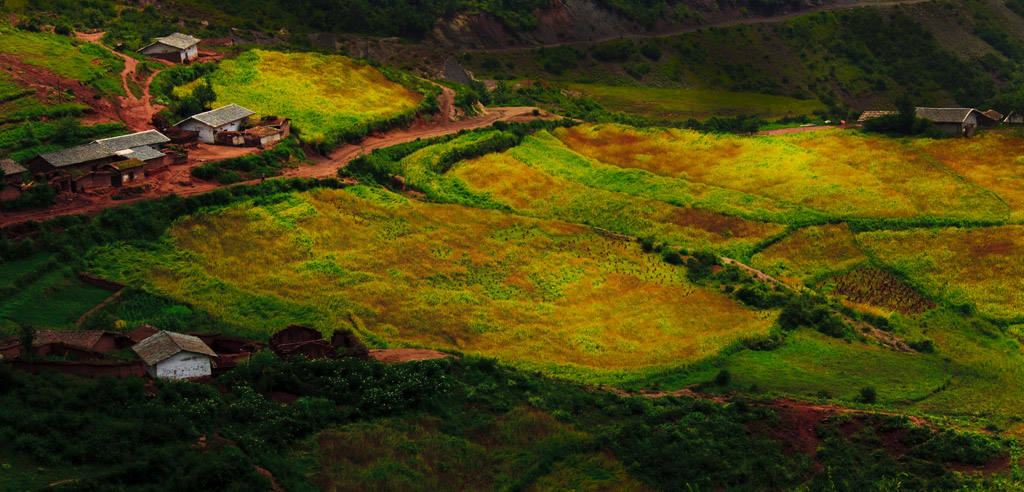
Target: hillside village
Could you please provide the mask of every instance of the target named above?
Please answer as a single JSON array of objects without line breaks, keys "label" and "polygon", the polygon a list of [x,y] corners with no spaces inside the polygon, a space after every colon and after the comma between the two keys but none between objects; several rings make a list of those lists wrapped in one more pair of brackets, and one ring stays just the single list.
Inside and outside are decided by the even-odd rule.
[{"label": "hillside village", "polygon": [[771,2],[588,0],[492,2],[257,1],[231,6],[205,0],[144,5],[116,0],[23,4],[0,4],[0,243],[0,490],[151,490],[1006,491],[1023,491],[1020,406],[1024,357],[1024,184],[1018,171],[1024,152],[1024,3],[1016,0]]}]

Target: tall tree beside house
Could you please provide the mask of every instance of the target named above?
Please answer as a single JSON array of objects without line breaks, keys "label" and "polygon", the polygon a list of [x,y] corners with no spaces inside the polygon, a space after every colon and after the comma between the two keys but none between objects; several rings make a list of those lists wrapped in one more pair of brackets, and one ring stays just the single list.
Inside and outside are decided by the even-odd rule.
[{"label": "tall tree beside house", "polygon": [[205,80],[204,83],[198,85],[192,92],[192,93],[181,98],[176,107],[176,114],[180,119],[184,119],[196,114],[204,112],[210,109],[210,105],[218,98],[209,80]]}]

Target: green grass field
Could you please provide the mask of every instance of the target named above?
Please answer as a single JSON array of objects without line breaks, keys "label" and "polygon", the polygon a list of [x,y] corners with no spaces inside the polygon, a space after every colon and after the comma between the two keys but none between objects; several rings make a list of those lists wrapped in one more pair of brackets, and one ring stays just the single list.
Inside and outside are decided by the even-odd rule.
[{"label": "green grass field", "polygon": [[17,56],[21,62],[42,67],[66,78],[80,81],[105,96],[124,95],[124,90],[120,74],[124,68],[124,60],[96,44],[77,42],[68,37],[3,28],[0,31],[0,52]]},{"label": "green grass field", "polygon": [[815,111],[827,109],[822,103],[815,99],[802,100],[788,97],[753,93],[730,92],[696,89],[617,86],[590,84],[569,84],[569,90],[580,92],[595,99],[609,110],[637,114],[657,119],[680,121],[692,118],[702,120],[715,116],[755,115],[765,119],[776,119],[788,116],[810,115]]},{"label": "green grass field", "polygon": [[347,191],[320,191],[288,197],[273,203],[238,206],[182,220],[168,234],[168,241],[160,252],[140,250],[123,243],[93,252],[90,270],[108,278],[135,283],[206,310],[222,319],[268,335],[292,323],[308,324],[328,333],[347,326],[377,346],[421,346],[489,356],[516,366],[580,381],[610,383],[639,378],[648,371],[681,365],[707,357],[740,339],[765,334],[775,315],[745,308],[723,294],[689,284],[682,268],[663,263],[658,256],[641,253],[639,244],[607,239],[581,226],[450,205],[425,205],[375,189],[358,187]]},{"label": "green grass field", "polygon": [[[515,485],[551,450],[590,438],[549,415],[530,407],[520,407],[499,418],[491,425],[467,438],[449,435],[441,431],[444,422],[436,418],[409,420],[394,419],[381,422],[354,424],[321,433],[296,452],[298,458],[313,461],[308,473],[320,490],[333,491],[399,490],[407,491],[474,490],[505,490]],[[654,490],[628,476],[622,463],[608,453],[580,453],[555,466],[546,474],[538,478],[529,490],[537,491],[598,490],[610,492],[643,491]]]},{"label": "green grass field", "polygon": [[70,328],[81,316],[111,295],[110,291],[84,283],[70,273],[50,264],[52,255],[35,255],[22,260],[17,260],[0,265],[0,273],[6,284],[0,287],[12,286],[19,278],[27,277],[30,281],[11,295],[0,300],[0,330],[7,336],[15,336],[17,332],[17,325],[32,325],[38,328]]},{"label": "green grass field", "polygon": [[[233,59],[222,61],[219,70],[212,75],[211,81],[218,97],[214,107],[234,103],[250,109],[260,116],[272,115],[290,118],[294,127],[300,131],[305,142],[321,142],[334,133],[350,131],[373,122],[390,119],[413,112],[424,96],[389,80],[377,69],[371,66],[357,63],[345,56],[310,53],[287,53],[259,50],[253,50]],[[179,95],[189,91],[194,85],[187,85],[175,90]]]}]

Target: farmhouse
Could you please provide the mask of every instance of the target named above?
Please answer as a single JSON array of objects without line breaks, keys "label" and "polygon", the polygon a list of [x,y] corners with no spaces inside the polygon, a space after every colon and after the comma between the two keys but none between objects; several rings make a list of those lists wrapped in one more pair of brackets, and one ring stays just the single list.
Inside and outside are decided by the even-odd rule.
[{"label": "farmhouse", "polygon": [[210,360],[218,356],[210,348],[197,337],[166,331],[161,331],[132,346],[132,350],[142,358],[146,366],[147,373],[153,378],[184,379],[208,376],[212,375],[212,364]]},{"label": "farmhouse", "polygon": [[34,174],[45,174],[49,181],[61,190],[78,192],[90,189],[122,185],[137,180],[167,165],[166,155],[159,149],[170,140],[165,136],[153,129],[128,135],[98,140],[85,145],[44,154],[28,162],[29,170]]},{"label": "farmhouse", "polygon": [[928,108],[920,107],[916,109],[916,117],[926,119],[932,121],[936,127],[948,133],[960,136],[969,137],[973,135],[979,123],[979,117],[985,118],[980,112],[972,108]]},{"label": "farmhouse", "polygon": [[33,347],[42,352],[49,346],[63,346],[101,354],[113,350],[127,347],[129,343],[127,337],[113,332],[96,330],[82,331],[67,331],[41,330],[34,333],[32,343]]},{"label": "farmhouse", "polygon": [[1011,112],[1003,121],[1004,124],[1011,125],[1024,125],[1024,114],[1013,112]]},{"label": "farmhouse", "polygon": [[188,63],[198,57],[198,46],[201,40],[189,35],[179,33],[175,33],[165,37],[153,38],[155,42],[137,51],[141,54],[177,63]]},{"label": "farmhouse", "polygon": [[205,143],[212,144],[216,143],[216,134],[223,132],[239,132],[243,124],[255,112],[234,104],[230,104],[223,107],[195,115],[174,125],[176,127],[184,131],[193,131],[198,133],[199,140]]},{"label": "farmhouse", "polygon": [[14,161],[9,159],[0,159],[0,171],[2,171],[2,179],[0,179],[0,202],[14,200],[21,196],[22,186],[27,177],[27,169]]}]

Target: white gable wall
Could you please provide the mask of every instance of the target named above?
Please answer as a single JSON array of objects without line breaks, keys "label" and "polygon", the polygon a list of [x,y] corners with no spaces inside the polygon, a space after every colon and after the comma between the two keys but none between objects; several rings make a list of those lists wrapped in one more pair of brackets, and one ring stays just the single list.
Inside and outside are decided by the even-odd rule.
[{"label": "white gable wall", "polygon": [[226,131],[240,131],[243,119],[226,124],[216,128],[210,126],[194,119],[190,119],[178,125],[182,130],[198,132],[198,137],[200,141],[209,144],[215,144],[214,137],[215,133]]},{"label": "white gable wall", "polygon": [[147,369],[150,375],[155,378],[178,379],[192,378],[206,376],[210,376],[212,372],[210,357],[206,355],[189,352],[179,352],[173,356],[156,364],[155,368],[150,366]]}]

